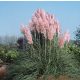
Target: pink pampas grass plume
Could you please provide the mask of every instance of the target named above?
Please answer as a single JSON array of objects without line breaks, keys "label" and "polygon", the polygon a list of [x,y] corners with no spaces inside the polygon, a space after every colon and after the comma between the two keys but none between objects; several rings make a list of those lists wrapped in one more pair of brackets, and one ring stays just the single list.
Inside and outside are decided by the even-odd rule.
[{"label": "pink pampas grass plume", "polygon": [[63,47],[65,42],[69,43],[70,39],[70,35],[68,31],[64,33],[65,34],[60,36],[58,41],[59,45],[59,47],[63,48],[61,47]]},{"label": "pink pampas grass plume", "polygon": [[33,44],[32,37],[29,27],[24,27],[24,25],[22,25],[21,30],[28,41],[29,44]]}]

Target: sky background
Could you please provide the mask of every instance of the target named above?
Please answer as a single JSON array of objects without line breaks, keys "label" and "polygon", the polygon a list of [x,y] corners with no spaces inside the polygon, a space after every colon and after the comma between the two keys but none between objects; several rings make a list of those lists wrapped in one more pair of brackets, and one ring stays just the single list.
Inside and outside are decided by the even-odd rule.
[{"label": "sky background", "polygon": [[29,23],[28,22],[32,19],[31,18],[35,11],[39,8],[43,9],[47,12],[55,15],[56,19],[58,19],[59,22],[61,26],[62,31],[65,32],[67,29],[70,33],[71,37],[71,39],[74,39],[74,33],[76,29],[76,27],[79,27],[80,23],[80,2],[49,2],[49,1],[47,2],[43,1],[45,2],[41,1],[43,2],[39,1],[41,2],[37,1],[39,2],[32,1],[34,2],[19,2],[15,1],[17,2],[0,2],[0,36],[6,36],[4,35],[14,36],[12,35],[17,36],[21,36],[20,28],[20,24],[24,23],[23,24],[25,25]]}]

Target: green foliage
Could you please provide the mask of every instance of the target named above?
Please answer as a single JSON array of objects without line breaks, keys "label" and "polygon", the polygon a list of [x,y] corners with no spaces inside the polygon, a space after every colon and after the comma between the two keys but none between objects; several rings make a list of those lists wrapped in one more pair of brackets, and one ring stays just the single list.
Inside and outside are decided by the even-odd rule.
[{"label": "green foliage", "polygon": [[75,42],[77,46],[80,46],[80,27],[78,27],[75,33],[75,37],[76,41]]},{"label": "green foliage", "polygon": [[28,44],[28,43],[24,46],[27,46],[27,49],[23,50],[25,49],[18,50],[18,48],[14,48],[8,45],[7,46],[5,45],[0,45],[0,59],[4,62],[10,63],[8,67],[8,73],[5,80],[37,80],[42,76],[43,76],[46,78],[42,80],[47,80],[47,75],[52,75],[56,77],[57,77],[61,75],[66,75],[71,77],[75,79],[79,80],[78,78],[80,74],[80,47],[75,45],[74,43],[70,42],[68,45],[66,42],[63,48],[60,48],[58,45],[58,36],[57,34],[55,35],[53,40],[51,41],[47,39],[44,38],[43,34],[39,34],[36,32],[37,33],[32,32],[33,40],[34,43],[31,45]]},{"label": "green foliage", "polygon": [[[17,59],[14,63],[9,66],[9,74],[7,78],[7,80],[38,80],[36,79],[43,75],[55,75],[53,76],[58,77],[60,75],[67,75],[73,77],[75,77],[79,75],[80,71],[78,63],[79,62],[76,58],[79,56],[77,55],[76,54],[78,50],[76,51],[75,51],[74,50],[75,47],[75,50],[76,50],[77,47],[73,45],[69,44],[65,44],[63,48],[59,48],[58,43],[57,35],[56,34],[53,40],[54,41],[50,41],[46,39],[44,39],[43,35],[39,34],[38,35],[37,33],[35,38],[33,33],[33,38],[34,44],[32,45],[27,44],[28,48],[27,46],[27,51],[18,51],[19,55],[17,58]],[[44,80],[46,80],[45,78]]]},{"label": "green foliage", "polygon": [[21,52],[19,52],[20,54],[17,59],[13,64],[9,65],[9,69],[8,73],[7,78],[6,80],[35,80],[32,78],[34,78],[37,72],[36,68],[37,70],[36,65],[37,64],[34,60],[30,59],[26,53],[24,55],[23,52],[19,51]]},{"label": "green foliage", "polygon": [[19,55],[17,51],[15,50],[10,50],[5,54],[7,58],[8,57],[10,57],[12,59],[18,58],[16,57]]},{"label": "green foliage", "polygon": [[78,27],[76,31],[76,36],[75,34],[76,40],[80,40],[80,28]]},{"label": "green foliage", "polygon": [[[51,41],[50,42],[47,38],[46,40],[42,34],[40,34],[36,33],[36,35],[33,31],[32,35],[33,33],[33,41],[34,43],[32,45],[26,44],[27,45],[27,49],[26,50],[28,51],[20,50],[16,51],[16,49],[13,49],[5,51],[3,47],[2,53],[4,54],[6,52],[5,56],[7,57],[11,57],[11,59],[17,58],[16,59],[13,63],[9,65],[9,69],[8,74],[6,80],[38,80],[38,78],[42,76],[46,77],[46,75],[52,75],[56,77],[60,76],[61,75],[66,75],[75,79],[76,76],[76,80],[78,76],[79,78],[80,72],[80,67],[79,69],[80,63],[80,47],[77,46],[72,43],[67,44],[66,42],[63,48],[60,48],[58,45],[58,36],[57,34],[55,35],[53,40]],[[46,78],[43,80],[47,80]],[[19,52],[19,56],[18,54]]]},{"label": "green foliage", "polygon": [[71,44],[69,47],[69,53],[72,53],[77,61],[78,61],[78,65],[80,66],[80,47],[76,46],[75,44]]},{"label": "green foliage", "polygon": [[8,62],[10,62],[16,59],[19,55],[18,51],[16,50],[18,49],[14,49],[13,47],[13,49],[8,46],[0,46],[0,57],[3,61]]}]

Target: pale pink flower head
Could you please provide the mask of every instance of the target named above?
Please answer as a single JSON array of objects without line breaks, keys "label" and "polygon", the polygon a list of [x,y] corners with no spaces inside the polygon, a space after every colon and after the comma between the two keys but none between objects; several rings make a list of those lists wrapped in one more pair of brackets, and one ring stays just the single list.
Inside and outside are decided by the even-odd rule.
[{"label": "pale pink flower head", "polygon": [[41,15],[42,19],[44,19],[46,15],[46,12],[43,10],[41,10]]},{"label": "pale pink flower head", "polygon": [[58,22],[59,21],[54,21],[54,28],[56,28],[56,31],[59,35],[60,33],[60,26]]},{"label": "pale pink flower head", "polygon": [[63,34],[60,34],[58,41],[58,44],[60,48],[64,47],[65,40],[64,39]]},{"label": "pale pink flower head", "polygon": [[24,35],[28,41],[29,44],[33,44],[32,37],[30,30],[30,28],[28,27],[24,27],[22,24],[22,29],[21,29],[24,34]]},{"label": "pale pink flower head", "polygon": [[60,33],[60,25],[57,21],[56,27],[56,31],[59,35]]},{"label": "pale pink flower head", "polygon": [[32,17],[32,21],[34,24],[38,24],[38,20],[36,16],[34,16]]},{"label": "pale pink flower head", "polygon": [[60,35],[59,37],[58,44],[59,42],[59,47],[61,47],[61,49],[64,45],[66,41],[68,44],[70,40],[70,36],[69,32],[65,32],[64,35]]},{"label": "pale pink flower head", "polygon": [[56,30],[57,33],[60,34],[60,27],[58,23]]},{"label": "pale pink flower head", "polygon": [[29,23],[30,32],[31,31],[35,31],[35,26],[31,20]]},{"label": "pale pink flower head", "polygon": [[23,34],[25,34],[25,31],[26,29],[23,24],[19,25],[22,27],[20,29]]},{"label": "pale pink flower head", "polygon": [[38,18],[38,22],[40,26],[43,26],[44,24],[43,20],[40,16],[40,18]]},{"label": "pale pink flower head", "polygon": [[46,12],[42,9],[38,9],[36,12],[38,16],[39,14],[39,18],[40,16],[43,20],[46,14]]},{"label": "pale pink flower head", "polygon": [[64,36],[64,40],[67,42],[71,41],[70,40],[70,35],[68,31],[66,32],[65,32]]},{"label": "pale pink flower head", "polygon": [[51,25],[48,29],[47,36],[50,41],[52,40],[56,32],[56,29]]}]

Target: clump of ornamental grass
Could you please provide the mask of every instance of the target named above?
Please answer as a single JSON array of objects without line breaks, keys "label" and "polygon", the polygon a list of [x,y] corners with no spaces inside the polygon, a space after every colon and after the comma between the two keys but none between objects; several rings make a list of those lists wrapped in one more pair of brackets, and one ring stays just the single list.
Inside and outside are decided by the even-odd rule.
[{"label": "clump of ornamental grass", "polygon": [[73,60],[73,55],[68,54],[67,49],[68,44],[70,39],[70,35],[69,32],[65,32],[63,35],[60,30],[60,26],[58,22],[55,18],[54,15],[47,13],[43,10],[39,9],[38,9],[33,16],[31,21],[28,26],[21,25],[21,30],[24,35],[24,36],[27,40],[30,47],[29,48],[27,52],[31,58],[35,59],[37,61],[37,65],[38,75],[52,74],[56,76],[59,75],[72,73],[76,73],[74,72],[78,69],[75,70],[75,64],[76,64]]},{"label": "clump of ornamental grass", "polygon": [[[60,25],[58,21],[56,20],[54,15],[48,13],[41,9],[38,9],[34,14],[32,17],[32,18],[28,25],[26,26],[22,24],[21,27],[21,32],[22,32],[24,36],[27,41],[27,52],[23,53],[23,55],[28,55],[22,58],[25,58],[23,63],[22,61],[22,65],[24,65],[22,68],[24,71],[22,71],[20,67],[20,69],[22,74],[22,78],[19,77],[18,79],[16,78],[15,80],[26,80],[24,79],[29,80],[33,80],[30,78],[37,79],[42,76],[44,75],[45,76],[44,80],[47,80],[46,77],[47,79],[46,75],[49,75],[57,77],[61,75],[74,76],[78,71],[78,66],[76,64],[76,60],[75,62],[74,57],[73,55],[68,53],[68,47],[70,39],[70,35],[68,31],[62,34],[61,31]],[[33,70],[33,72],[31,71],[29,79],[28,76],[29,76],[27,70]],[[26,62],[26,60],[28,61],[29,59],[29,62]],[[26,63],[25,66],[24,63],[25,63]],[[19,72],[19,74],[20,74],[20,71]],[[30,64],[30,68],[29,66]],[[25,71],[25,75],[24,73]],[[20,76],[20,75],[17,75],[19,76]],[[21,58],[20,59],[21,61]],[[35,64],[32,64],[33,63]],[[27,67],[29,68],[26,68]]]}]

